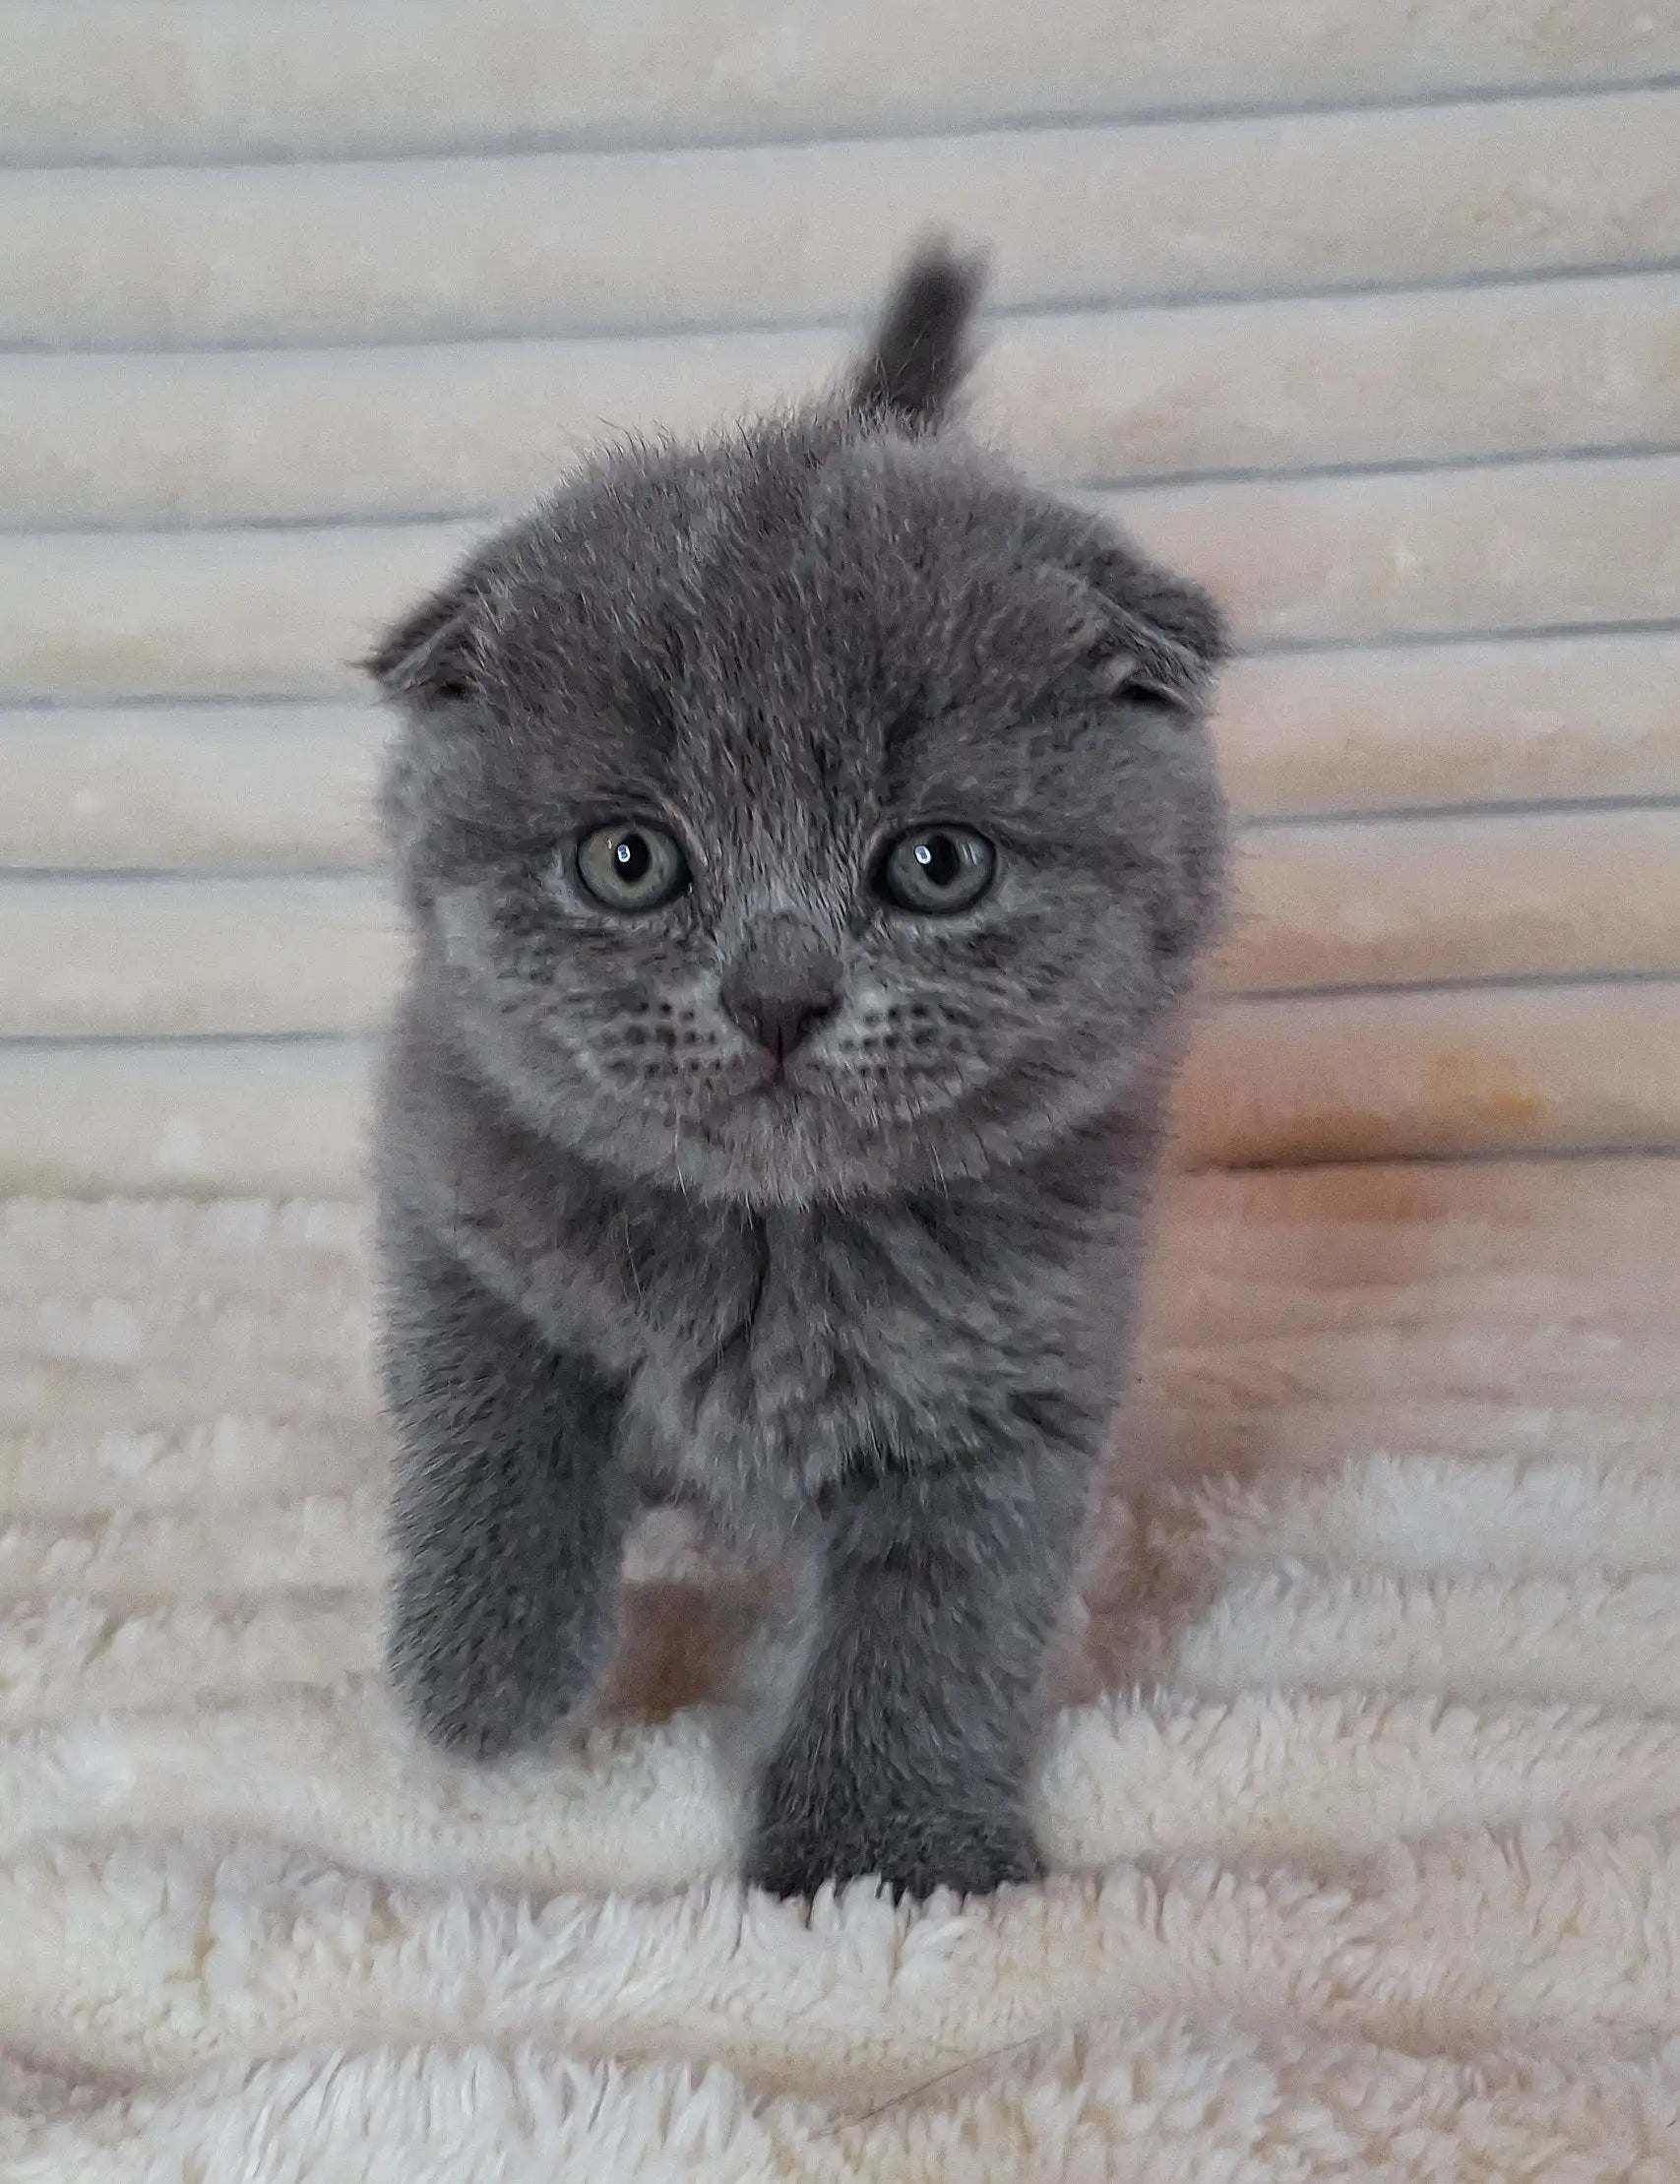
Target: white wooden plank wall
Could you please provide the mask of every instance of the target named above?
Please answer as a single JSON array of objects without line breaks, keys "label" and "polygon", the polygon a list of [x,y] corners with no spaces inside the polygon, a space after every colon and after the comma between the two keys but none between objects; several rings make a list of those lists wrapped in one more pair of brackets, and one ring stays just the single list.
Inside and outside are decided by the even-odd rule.
[{"label": "white wooden plank wall", "polygon": [[998,0],[7,0],[0,18],[0,1190],[354,1190],[367,1050],[398,960],[366,817],[380,725],[348,665],[379,621],[603,427],[695,424],[830,373],[906,238],[939,221],[993,243],[997,314],[975,393],[976,421],[1040,471],[1109,504],[1145,544],[1216,587],[1246,649],[1228,681],[1218,731],[1243,832],[1240,900],[1188,1066],[1181,1121],[1191,1158],[1236,1161],[1680,1145],[1680,0],[1047,0],[1028,10]]}]

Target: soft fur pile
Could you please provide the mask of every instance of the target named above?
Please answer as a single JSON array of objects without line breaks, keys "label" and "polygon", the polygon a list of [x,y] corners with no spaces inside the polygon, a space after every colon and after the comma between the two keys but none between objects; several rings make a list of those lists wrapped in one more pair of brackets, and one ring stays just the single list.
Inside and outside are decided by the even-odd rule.
[{"label": "soft fur pile", "polygon": [[1680,2170],[1680,1469],[1674,1466],[1680,1164],[1612,1162],[1335,1171],[1188,1183],[1169,1202],[1134,1433],[1168,1476],[1139,1498],[1119,1479],[1040,1791],[1055,1879],[987,1903],[894,1908],[866,1887],[802,1912],[720,1880],[737,1847],[731,1719],[705,1699],[760,1590],[751,1574],[702,1570],[677,1536],[648,1538],[618,1702],[576,1759],[469,1776],[416,1751],[371,1681],[382,1459],[365,1376],[360,1218],[323,1207],[14,1204],[0,1224],[0,2175],[21,2180],[589,2180],[1270,2178],[1669,2178]]}]

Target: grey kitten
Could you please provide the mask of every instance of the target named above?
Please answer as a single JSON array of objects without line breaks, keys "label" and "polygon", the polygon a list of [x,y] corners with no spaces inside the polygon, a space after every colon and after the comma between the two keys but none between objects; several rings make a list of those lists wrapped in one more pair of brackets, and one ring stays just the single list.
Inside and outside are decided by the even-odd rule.
[{"label": "grey kitten", "polygon": [[936,253],[912,266],[849,387],[819,405],[688,446],[607,452],[492,541],[384,640],[370,666],[405,715],[385,804],[415,948],[383,1080],[377,1169],[385,1386],[398,1445],[389,1665],[425,1732],[449,1750],[487,1759],[548,1738],[591,1692],[612,1640],[624,1534],[649,1496],[685,1495],[733,1530],[807,1558],[815,1603],[799,1668],[758,1778],[749,1878],[782,1895],[875,1874],[899,1892],[984,1891],[1042,1871],[1026,1805],[1042,1675],[1126,1365],[1127,1324],[1180,1001],[1218,897],[1225,829],[1201,711],[1222,641],[1211,602],[1138,557],[1102,521],[1035,490],[940,423],[961,373],[974,271]]}]

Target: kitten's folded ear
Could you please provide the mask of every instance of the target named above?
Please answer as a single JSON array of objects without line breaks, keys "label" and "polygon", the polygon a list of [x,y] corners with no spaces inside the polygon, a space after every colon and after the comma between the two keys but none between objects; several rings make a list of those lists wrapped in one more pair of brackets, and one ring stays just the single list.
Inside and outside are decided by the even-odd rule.
[{"label": "kitten's folded ear", "polygon": [[853,371],[850,392],[851,405],[866,416],[917,429],[931,428],[943,419],[968,366],[968,332],[984,279],[984,262],[978,255],[961,256],[944,243],[929,243],[911,260],[895,284],[868,350]]},{"label": "kitten's folded ear", "polygon": [[421,710],[466,702],[472,696],[477,656],[473,624],[478,598],[473,585],[463,575],[436,592],[398,621],[361,663],[386,695]]},{"label": "kitten's folded ear", "polygon": [[1214,601],[1199,587],[1172,576],[1121,547],[1101,555],[1085,576],[1091,594],[1087,625],[1089,662],[1109,691],[1138,693],[1190,715],[1203,711],[1228,648],[1224,619]]}]

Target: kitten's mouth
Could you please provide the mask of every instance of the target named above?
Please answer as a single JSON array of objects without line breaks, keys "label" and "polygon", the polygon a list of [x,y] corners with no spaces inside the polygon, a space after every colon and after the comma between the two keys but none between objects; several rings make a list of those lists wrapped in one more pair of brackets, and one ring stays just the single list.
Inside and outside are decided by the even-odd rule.
[{"label": "kitten's mouth", "polygon": [[752,1102],[782,1101],[796,1095],[800,1088],[791,1082],[786,1065],[778,1056],[766,1055],[757,1079],[740,1096]]},{"label": "kitten's mouth", "polygon": [[759,1065],[756,1077],[735,1094],[728,1104],[760,1111],[784,1109],[807,1100],[816,1094],[818,1087],[798,1071],[797,1061],[790,1063],[776,1055],[766,1054]]}]

